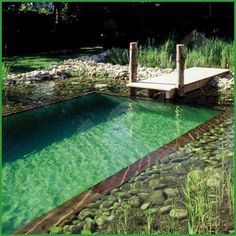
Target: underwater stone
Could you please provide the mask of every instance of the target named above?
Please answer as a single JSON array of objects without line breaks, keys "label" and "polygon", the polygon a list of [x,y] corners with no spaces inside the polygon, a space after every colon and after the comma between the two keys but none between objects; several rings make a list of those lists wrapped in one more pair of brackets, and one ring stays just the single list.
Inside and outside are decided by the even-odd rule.
[{"label": "underwater stone", "polygon": [[93,218],[95,216],[95,212],[91,209],[86,209],[82,210],[79,214],[78,220],[79,219],[83,219],[89,217]]},{"label": "underwater stone", "polygon": [[74,234],[79,234],[81,231],[81,227],[80,227],[76,225],[72,225],[70,228],[71,233]]},{"label": "underwater stone", "polygon": [[98,226],[100,226],[104,224],[104,223],[108,221],[108,218],[107,217],[103,215],[104,216],[101,216],[95,217],[95,221]]},{"label": "underwater stone", "polygon": [[65,225],[63,228],[63,232],[66,233],[72,232],[70,230],[70,225]]},{"label": "underwater stone", "polygon": [[105,209],[111,207],[112,204],[110,202],[106,201],[105,201],[100,205],[100,209],[101,208]]},{"label": "underwater stone", "polygon": [[85,221],[83,228],[83,230],[88,230],[92,232],[95,230],[96,226],[95,221],[94,220],[90,218],[86,218]]}]

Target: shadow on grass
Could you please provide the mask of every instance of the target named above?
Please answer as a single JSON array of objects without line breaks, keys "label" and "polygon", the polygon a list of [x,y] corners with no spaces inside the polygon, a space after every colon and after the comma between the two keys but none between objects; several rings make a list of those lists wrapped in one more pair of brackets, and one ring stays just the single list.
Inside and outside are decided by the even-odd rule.
[{"label": "shadow on grass", "polygon": [[7,57],[3,58],[3,63],[4,63],[11,68],[10,69],[11,73],[20,73],[27,72],[38,69],[42,69],[53,65],[62,64],[64,60],[78,58],[76,57],[83,56],[101,53],[102,49],[103,48],[97,47],[93,48],[83,48],[72,51],[73,50],[67,51],[51,52],[45,53],[41,53],[29,55],[21,56]]}]

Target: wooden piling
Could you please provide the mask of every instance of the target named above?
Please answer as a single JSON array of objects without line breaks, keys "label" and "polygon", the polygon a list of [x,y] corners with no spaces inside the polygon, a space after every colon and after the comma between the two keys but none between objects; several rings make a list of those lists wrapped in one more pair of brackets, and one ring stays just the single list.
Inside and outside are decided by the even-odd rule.
[{"label": "wooden piling", "polygon": [[[130,43],[129,52],[129,81],[130,83],[135,82],[137,82],[137,77],[138,59],[138,47],[137,42],[132,42]],[[130,87],[129,90],[130,96],[136,96],[136,88],[134,88]]]},{"label": "wooden piling", "polygon": [[176,47],[176,60],[177,78],[177,85],[178,91],[177,91],[179,96],[184,96],[184,69],[185,65],[184,50],[184,44],[177,44]]}]

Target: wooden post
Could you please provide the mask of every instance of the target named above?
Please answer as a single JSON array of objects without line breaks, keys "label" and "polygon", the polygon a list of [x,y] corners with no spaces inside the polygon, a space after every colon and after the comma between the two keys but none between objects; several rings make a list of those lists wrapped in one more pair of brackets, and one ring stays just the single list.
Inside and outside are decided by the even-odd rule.
[{"label": "wooden post", "polygon": [[177,44],[176,47],[176,61],[177,77],[177,81],[178,95],[180,96],[184,96],[184,69],[185,65],[184,50],[184,44]]},{"label": "wooden post", "polygon": [[[138,59],[138,49],[137,42],[132,42],[130,43],[129,54],[129,81],[130,83],[135,82],[137,82],[137,77]],[[130,96],[136,96],[136,88],[130,87],[129,90]]]}]

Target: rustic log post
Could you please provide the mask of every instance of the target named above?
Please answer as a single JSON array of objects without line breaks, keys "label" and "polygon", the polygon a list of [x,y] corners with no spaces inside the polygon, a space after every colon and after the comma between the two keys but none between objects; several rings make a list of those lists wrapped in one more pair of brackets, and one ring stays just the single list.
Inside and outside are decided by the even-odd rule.
[{"label": "rustic log post", "polygon": [[177,81],[178,95],[180,96],[184,96],[184,69],[185,65],[184,50],[184,44],[177,44],[176,47],[176,61],[177,77]]},{"label": "rustic log post", "polygon": [[[137,82],[137,77],[138,59],[138,49],[137,42],[132,42],[130,43],[129,52],[129,81],[130,83],[135,82]],[[136,96],[136,88],[130,87],[129,90],[130,96]]]}]

